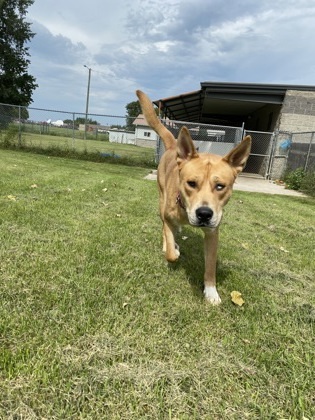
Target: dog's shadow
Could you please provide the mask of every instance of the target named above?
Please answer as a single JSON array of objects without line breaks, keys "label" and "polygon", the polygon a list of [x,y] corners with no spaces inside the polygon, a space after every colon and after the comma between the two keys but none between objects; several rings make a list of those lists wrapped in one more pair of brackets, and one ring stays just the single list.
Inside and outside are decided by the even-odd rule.
[{"label": "dog's shadow", "polygon": [[[180,251],[180,256],[177,262],[168,264],[171,270],[176,270],[181,267],[185,270],[187,278],[195,296],[201,298],[203,298],[205,264],[204,255],[204,235],[202,231],[196,231],[196,229],[185,227],[176,237],[176,242],[178,243]],[[228,274],[229,269],[218,261],[217,264],[217,270],[216,274],[217,284],[222,285]]]}]

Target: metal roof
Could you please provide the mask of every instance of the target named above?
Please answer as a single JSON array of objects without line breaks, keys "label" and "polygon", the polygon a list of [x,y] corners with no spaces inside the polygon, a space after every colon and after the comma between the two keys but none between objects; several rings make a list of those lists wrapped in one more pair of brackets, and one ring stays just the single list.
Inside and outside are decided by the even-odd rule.
[{"label": "metal roof", "polygon": [[165,99],[161,99],[154,102],[163,112],[167,117],[173,120],[184,121],[199,121],[201,109],[202,109],[204,98],[204,92],[201,90],[183,94]]},{"label": "metal roof", "polygon": [[247,83],[213,82],[202,82],[200,90],[154,101],[154,103],[160,108],[164,115],[173,120],[214,124],[220,124],[224,123],[240,125],[245,120],[247,116],[268,104],[272,104],[281,107],[287,90],[315,91],[315,86],[299,85],[269,84]]}]

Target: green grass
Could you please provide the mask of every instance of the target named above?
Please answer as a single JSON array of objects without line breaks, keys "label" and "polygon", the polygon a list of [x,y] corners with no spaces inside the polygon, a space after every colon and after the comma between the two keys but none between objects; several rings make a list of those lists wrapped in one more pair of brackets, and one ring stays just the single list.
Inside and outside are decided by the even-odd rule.
[{"label": "green grass", "polygon": [[[226,209],[221,231],[218,270],[218,288],[223,302],[219,308],[204,303],[202,296],[203,256],[201,231],[186,227],[179,238],[182,254],[179,262],[172,267],[167,265],[161,255],[161,226],[157,209],[157,191],[155,183],[143,179],[148,169],[56,158],[1,149],[0,206],[0,295],[0,418],[99,419],[298,419],[315,417],[314,371],[315,272],[314,251],[314,199],[235,192]],[[242,308],[234,306],[229,299],[231,290],[239,290],[246,301]]]},{"label": "green grass", "polygon": [[[94,161],[107,160],[118,162],[125,164],[150,167],[155,167],[155,149],[140,147],[135,145],[115,143],[111,143],[107,141],[93,140],[89,138],[85,140],[81,138],[72,138],[68,136],[57,136],[57,131],[54,135],[33,133],[27,132],[22,132],[21,137],[21,141],[19,144],[18,131],[16,128],[12,132],[6,131],[0,132],[0,148],[9,149],[19,149],[34,152],[41,154],[47,154],[51,156],[62,156]],[[76,131],[76,135],[83,135],[83,133]]]}]

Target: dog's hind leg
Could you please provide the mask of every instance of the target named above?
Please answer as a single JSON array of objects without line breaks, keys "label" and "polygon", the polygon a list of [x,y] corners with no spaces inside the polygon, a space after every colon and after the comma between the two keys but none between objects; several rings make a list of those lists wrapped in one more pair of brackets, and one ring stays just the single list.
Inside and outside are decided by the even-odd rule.
[{"label": "dog's hind leg", "polygon": [[170,262],[174,262],[178,259],[180,255],[179,248],[175,241],[175,233],[176,227],[174,227],[171,223],[166,220],[163,220],[163,251],[165,255],[166,260]]}]

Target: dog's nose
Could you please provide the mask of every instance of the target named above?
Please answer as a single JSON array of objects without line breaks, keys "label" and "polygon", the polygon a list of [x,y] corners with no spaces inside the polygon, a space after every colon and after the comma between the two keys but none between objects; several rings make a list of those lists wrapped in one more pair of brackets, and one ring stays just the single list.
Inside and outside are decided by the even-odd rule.
[{"label": "dog's nose", "polygon": [[213,212],[210,207],[202,206],[196,210],[196,215],[198,220],[202,223],[208,223],[211,219],[213,215]]}]

